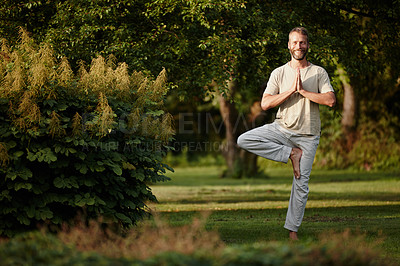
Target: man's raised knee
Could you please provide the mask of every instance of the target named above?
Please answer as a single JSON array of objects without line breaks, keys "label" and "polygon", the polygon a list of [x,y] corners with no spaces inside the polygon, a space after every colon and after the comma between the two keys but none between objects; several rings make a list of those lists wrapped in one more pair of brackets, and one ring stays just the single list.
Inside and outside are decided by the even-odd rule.
[{"label": "man's raised knee", "polygon": [[244,148],[246,140],[244,135],[246,134],[243,134],[239,136],[237,140],[237,144],[240,148]]}]

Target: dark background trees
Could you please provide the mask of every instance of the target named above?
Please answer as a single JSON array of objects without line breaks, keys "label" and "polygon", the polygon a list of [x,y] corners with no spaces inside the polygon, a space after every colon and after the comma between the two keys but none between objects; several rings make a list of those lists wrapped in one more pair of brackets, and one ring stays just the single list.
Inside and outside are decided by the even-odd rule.
[{"label": "dark background trees", "polygon": [[288,60],[287,43],[287,33],[295,26],[302,25],[310,30],[311,49],[309,60],[326,68],[331,76],[338,98],[338,106],[332,111],[322,110],[324,127],[319,159],[327,166],[334,167],[356,166],[369,169],[396,165],[399,161],[397,145],[400,113],[399,62],[399,30],[400,4],[396,1],[373,2],[368,0],[350,1],[346,0],[330,1],[226,1],[174,1],[166,0],[80,1],[76,0],[56,1],[38,1],[26,0],[9,2],[1,7],[0,33],[4,36],[16,38],[17,26],[25,26],[35,39],[49,42],[60,56],[65,55],[70,59],[73,67],[77,68],[80,61],[90,62],[95,55],[113,54],[121,61],[127,62],[131,68],[155,75],[164,67],[167,71],[172,93],[171,99],[183,101],[179,108],[186,104],[190,106],[214,97],[218,98],[218,108],[224,125],[224,140],[223,150],[227,163],[228,175],[254,174],[257,170],[255,159],[237,148],[235,142],[240,133],[257,124],[254,120],[272,119],[271,113],[266,114],[255,108],[271,71]]}]

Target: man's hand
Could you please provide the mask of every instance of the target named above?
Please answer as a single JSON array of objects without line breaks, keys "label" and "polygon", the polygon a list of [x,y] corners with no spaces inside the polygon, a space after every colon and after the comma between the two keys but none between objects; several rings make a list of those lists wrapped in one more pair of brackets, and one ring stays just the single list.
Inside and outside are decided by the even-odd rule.
[{"label": "man's hand", "polygon": [[303,87],[301,77],[300,70],[301,69],[297,68],[296,81],[296,91],[300,93],[301,95],[303,91]]},{"label": "man's hand", "polygon": [[294,80],[293,84],[290,90],[288,91],[290,91],[290,95],[294,93],[298,92],[299,82],[299,80],[301,84],[300,73],[298,67],[296,71],[296,76]]},{"label": "man's hand", "polygon": [[274,107],[278,106],[288,99],[291,95],[297,92],[299,92],[299,88],[303,89],[300,76],[300,71],[301,70],[297,69],[297,73],[292,86],[291,89],[288,90],[282,93],[277,94],[273,95],[265,93],[263,96],[261,103],[261,107],[263,110],[267,110]]},{"label": "man's hand", "polygon": [[329,107],[333,107],[336,103],[336,98],[334,93],[333,92],[321,93],[316,93],[308,91],[303,89],[302,81],[301,80],[300,70],[298,67],[296,77],[296,91],[304,97],[316,103],[329,106]]}]

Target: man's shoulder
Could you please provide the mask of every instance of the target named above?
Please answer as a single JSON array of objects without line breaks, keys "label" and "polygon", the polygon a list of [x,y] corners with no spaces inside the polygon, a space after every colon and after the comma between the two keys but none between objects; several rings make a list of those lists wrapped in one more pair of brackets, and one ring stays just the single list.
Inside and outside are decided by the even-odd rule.
[{"label": "man's shoulder", "polygon": [[317,65],[311,63],[310,69],[311,67],[311,69],[319,74],[324,74],[328,72],[321,66]]}]

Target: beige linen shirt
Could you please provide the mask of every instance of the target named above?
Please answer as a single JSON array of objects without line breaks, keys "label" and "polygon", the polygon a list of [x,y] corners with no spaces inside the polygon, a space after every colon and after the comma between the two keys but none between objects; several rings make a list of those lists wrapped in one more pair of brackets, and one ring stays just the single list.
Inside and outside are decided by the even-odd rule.
[{"label": "beige linen shirt", "polygon": [[[296,92],[290,96],[287,100],[280,105],[276,116],[276,120],[282,127],[300,134],[311,135],[320,135],[321,128],[321,124],[319,112],[319,104],[313,102]],[[303,89],[311,92],[320,93],[324,93],[334,91],[330,83],[329,77],[326,71],[322,67],[311,64],[307,67],[300,70]],[[273,95],[287,91],[293,86],[296,75],[296,69],[294,69],[287,63],[272,72],[266,88],[264,92]]]}]

